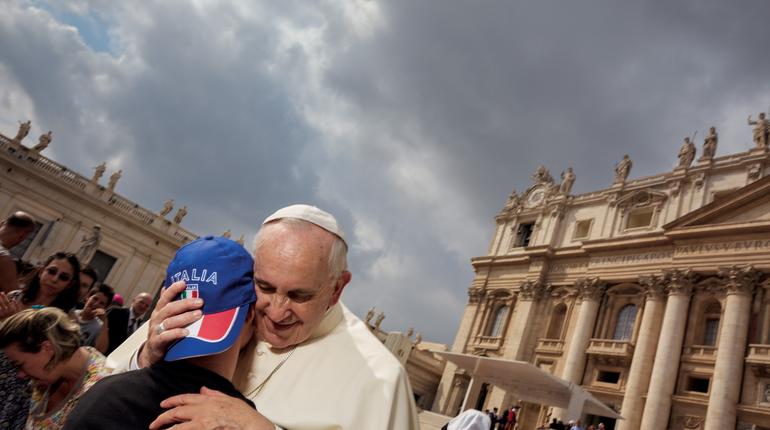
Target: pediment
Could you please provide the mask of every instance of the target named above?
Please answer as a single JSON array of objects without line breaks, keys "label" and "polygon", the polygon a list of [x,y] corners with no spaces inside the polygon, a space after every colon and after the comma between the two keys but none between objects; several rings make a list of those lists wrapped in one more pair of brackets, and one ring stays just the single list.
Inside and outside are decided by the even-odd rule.
[{"label": "pediment", "polygon": [[667,199],[667,194],[653,189],[644,189],[642,190],[637,190],[626,194],[617,199],[615,204],[620,207],[642,207],[661,202]]},{"label": "pediment", "polygon": [[699,227],[712,226],[766,224],[770,225],[770,177],[766,177],[737,190],[731,195],[691,212],[664,226],[664,230],[669,231]]}]

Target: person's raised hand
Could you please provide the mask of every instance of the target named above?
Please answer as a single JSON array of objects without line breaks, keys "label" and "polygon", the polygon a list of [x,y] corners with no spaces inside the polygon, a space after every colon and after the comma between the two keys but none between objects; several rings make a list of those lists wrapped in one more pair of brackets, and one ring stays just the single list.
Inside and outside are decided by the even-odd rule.
[{"label": "person's raised hand", "polygon": [[151,430],[163,428],[173,425],[172,429],[187,430],[209,430],[218,429],[241,430],[275,430],[275,425],[245,402],[237,398],[228,396],[218,391],[202,387],[199,394],[182,394],[167,399],[161,402],[161,407],[169,409],[149,425]]},{"label": "person's raised hand", "polygon": [[20,303],[7,297],[6,293],[0,292],[0,319],[6,318],[20,311],[22,307]]},{"label": "person's raised hand", "polygon": [[139,354],[138,363],[140,367],[147,367],[163,359],[168,348],[173,342],[186,336],[189,332],[185,327],[201,318],[203,312],[199,309],[203,306],[203,300],[199,298],[190,298],[173,301],[176,297],[184,291],[186,285],[184,281],[179,281],[174,283],[162,292],[149,320],[148,337]]}]

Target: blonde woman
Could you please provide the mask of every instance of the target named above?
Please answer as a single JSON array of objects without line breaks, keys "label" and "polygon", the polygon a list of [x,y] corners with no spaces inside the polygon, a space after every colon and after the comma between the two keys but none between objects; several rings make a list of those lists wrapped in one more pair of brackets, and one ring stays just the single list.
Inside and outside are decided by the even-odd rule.
[{"label": "blonde woman", "polygon": [[108,373],[104,367],[105,357],[92,347],[80,347],[80,336],[79,327],[60,309],[50,307],[42,309],[30,309],[19,312],[0,322],[0,346],[9,360],[18,368],[19,377],[32,379],[34,383],[31,405],[26,425],[26,429],[58,429],[62,428],[67,416],[80,398],[92,385]]}]

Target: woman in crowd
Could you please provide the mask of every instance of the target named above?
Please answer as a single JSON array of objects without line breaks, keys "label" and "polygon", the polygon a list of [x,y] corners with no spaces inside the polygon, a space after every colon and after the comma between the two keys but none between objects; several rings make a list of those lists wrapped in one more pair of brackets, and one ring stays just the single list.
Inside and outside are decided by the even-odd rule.
[{"label": "woman in crowd", "polygon": [[70,319],[66,313],[54,307],[48,307],[41,309],[26,309],[11,316],[0,322],[0,346],[10,362],[18,368],[19,376],[34,380],[32,399],[25,428],[46,430],[62,428],[67,416],[80,398],[93,384],[107,374],[104,367],[105,357],[92,347],[80,347],[80,333],[78,325]]},{"label": "woman in crowd", "polygon": [[[42,306],[53,306],[68,312],[74,305],[77,300],[79,285],[79,274],[80,266],[76,257],[72,254],[59,252],[49,257],[26,285],[19,290],[15,290],[7,295],[0,291],[0,322],[24,309]],[[0,421],[0,428],[11,430],[22,429],[27,419],[30,394],[30,385],[28,381],[16,378],[17,369],[9,362],[4,354],[0,351]]]},{"label": "woman in crowd", "polygon": [[8,298],[17,302],[23,310],[35,306],[52,306],[68,312],[74,308],[77,303],[80,285],[79,275],[80,265],[75,254],[58,252],[48,258],[32,280],[21,289],[8,293]]}]

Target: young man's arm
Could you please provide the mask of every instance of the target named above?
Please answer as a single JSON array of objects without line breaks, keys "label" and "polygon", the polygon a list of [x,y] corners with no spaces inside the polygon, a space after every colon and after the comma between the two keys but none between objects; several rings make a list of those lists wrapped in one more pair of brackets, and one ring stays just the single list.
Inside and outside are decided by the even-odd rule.
[{"label": "young man's arm", "polygon": [[107,351],[109,344],[109,332],[108,319],[106,313],[103,309],[97,309],[96,317],[102,321],[102,325],[99,333],[96,338],[94,342],[94,347],[98,350],[103,354]]},{"label": "young man's arm", "polygon": [[16,266],[12,258],[7,255],[0,256],[0,292],[9,292],[18,289]]}]

